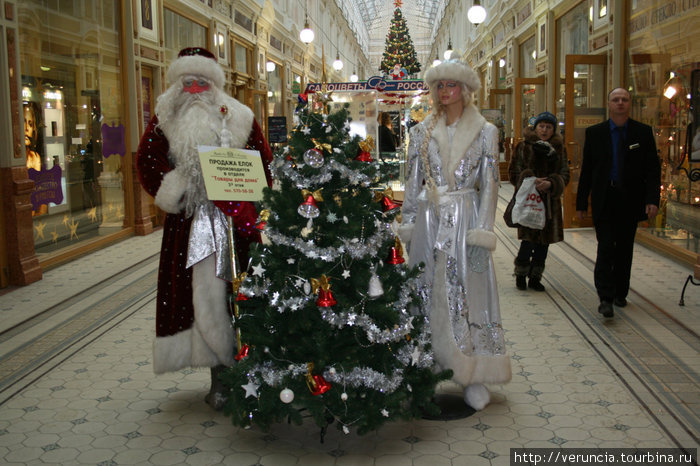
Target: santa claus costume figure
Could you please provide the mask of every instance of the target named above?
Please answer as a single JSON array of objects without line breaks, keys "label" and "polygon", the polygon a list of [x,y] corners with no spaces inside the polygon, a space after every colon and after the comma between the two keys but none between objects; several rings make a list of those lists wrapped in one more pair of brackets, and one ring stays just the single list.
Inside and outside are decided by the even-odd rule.
[{"label": "santa claus costume figure", "polygon": [[402,67],[400,63],[396,63],[394,67],[391,72],[391,76],[393,80],[404,80],[408,78],[408,74],[406,69]]},{"label": "santa claus costume figure", "polygon": [[251,110],[224,92],[225,75],[213,54],[202,48],[185,48],[170,66],[167,75],[170,87],[158,98],[154,116],[141,139],[137,154],[138,177],[145,190],[155,198],[155,204],[166,212],[159,269],[153,363],[155,374],[174,371],[187,367],[211,367],[212,385],[206,401],[217,410],[222,408],[226,398],[224,387],[218,379],[219,372],[234,361],[234,331],[227,299],[232,273],[227,215],[233,216],[235,231],[235,246],[240,265],[246,267],[249,243],[260,240],[260,234],[255,228],[257,213],[253,204],[248,202],[213,202],[207,197],[198,154],[198,145],[254,149],[260,152],[269,185],[271,181],[268,165],[272,158],[271,151]]}]

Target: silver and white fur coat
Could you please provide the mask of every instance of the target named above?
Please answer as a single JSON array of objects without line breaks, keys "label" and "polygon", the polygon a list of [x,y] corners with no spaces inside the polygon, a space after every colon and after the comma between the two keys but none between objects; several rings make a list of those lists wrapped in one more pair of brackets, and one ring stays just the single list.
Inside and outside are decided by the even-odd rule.
[{"label": "silver and white fur coat", "polygon": [[[435,360],[440,367],[454,371],[453,381],[464,387],[474,384],[508,382],[511,377],[511,369],[505,346],[494,267],[491,252],[496,248],[496,237],[493,232],[499,181],[497,128],[484,120],[474,105],[468,105],[456,125],[454,136],[450,138],[444,114],[433,130],[428,147],[428,157],[438,194],[429,194],[428,184],[423,184],[425,173],[420,151],[433,115],[411,129],[405,197],[399,234],[406,245],[410,266],[424,264],[420,293],[424,306],[413,311],[425,314],[431,329]],[[433,202],[439,195],[439,207]]]}]

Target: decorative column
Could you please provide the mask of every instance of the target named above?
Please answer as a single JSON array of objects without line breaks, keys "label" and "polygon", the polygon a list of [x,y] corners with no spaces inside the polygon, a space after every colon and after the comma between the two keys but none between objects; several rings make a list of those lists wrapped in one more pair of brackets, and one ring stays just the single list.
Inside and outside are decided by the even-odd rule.
[{"label": "decorative column", "polygon": [[42,279],[42,271],[34,247],[32,213],[32,206],[30,200],[30,196],[34,188],[34,182],[29,179],[26,167],[22,166],[8,168],[6,167],[0,168],[0,185],[2,189],[2,208],[4,213],[9,279],[10,285],[27,285]]},{"label": "decorative column", "polygon": [[7,53],[7,69],[0,63],[0,88],[5,87],[8,91],[9,100],[0,99],[0,116],[0,194],[0,207],[4,229],[6,270],[7,285],[26,285],[42,279],[42,270],[35,252],[33,234],[32,208],[30,196],[34,188],[34,182],[28,178],[24,148],[24,142],[20,79],[19,64],[19,45],[17,41],[17,23],[14,3],[5,2],[1,19],[5,32],[0,39],[0,45]]}]

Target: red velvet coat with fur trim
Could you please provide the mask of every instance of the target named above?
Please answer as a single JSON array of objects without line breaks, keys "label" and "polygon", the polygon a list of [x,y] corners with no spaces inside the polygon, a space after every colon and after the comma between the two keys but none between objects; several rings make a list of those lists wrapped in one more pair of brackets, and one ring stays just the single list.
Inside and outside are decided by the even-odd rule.
[{"label": "red velvet coat with fur trim", "polygon": [[[156,318],[156,337],[168,337],[191,328],[194,320],[192,277],[192,268],[186,268],[186,258],[192,217],[187,218],[184,213],[168,213],[165,218],[159,270]],[[138,178],[144,188],[150,195],[155,197],[166,174],[174,169],[168,157],[169,147],[168,140],[158,126],[158,117],[153,117],[140,141],[136,161]],[[234,219],[236,252],[242,268],[247,265],[249,245],[253,242],[260,242],[260,234],[254,226],[258,215],[253,202],[214,202],[219,208]],[[253,121],[246,147],[260,152],[268,183],[271,186],[271,177],[268,166],[272,159],[272,154],[269,146],[257,121]]]}]

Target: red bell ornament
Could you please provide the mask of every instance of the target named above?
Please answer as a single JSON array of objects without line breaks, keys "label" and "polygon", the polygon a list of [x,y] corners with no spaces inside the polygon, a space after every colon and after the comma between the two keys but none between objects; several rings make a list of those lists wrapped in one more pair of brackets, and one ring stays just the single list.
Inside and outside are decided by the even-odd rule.
[{"label": "red bell ornament", "polygon": [[331,388],[331,384],[326,381],[321,375],[313,375],[312,377],[314,381],[315,389],[312,389],[311,391],[313,395],[320,395],[326,393]]},{"label": "red bell ornament", "polygon": [[388,264],[397,265],[405,262],[405,259],[403,257],[403,253],[401,244],[398,236],[395,240],[395,245],[391,249],[388,258],[384,261]]},{"label": "red bell ornament", "polygon": [[386,213],[391,212],[401,207],[400,204],[396,203],[393,199],[388,196],[384,196],[382,203],[384,207],[383,206],[383,211]]},{"label": "red bell ornament", "polygon": [[393,190],[389,187],[382,191],[376,191],[374,194],[374,202],[381,202],[383,206],[383,213],[390,213],[397,209],[401,207],[401,204],[394,201],[394,195]]},{"label": "red bell ornament", "polygon": [[372,136],[368,136],[365,140],[359,143],[360,149],[360,153],[354,160],[365,162],[374,162],[371,156],[371,152],[375,146],[374,140]]},{"label": "red bell ornament", "polygon": [[318,293],[318,297],[315,303],[320,307],[331,307],[338,303],[334,298],[331,291],[331,286],[328,277],[323,273],[319,279],[315,278],[311,278],[311,282],[312,290],[314,294]]},{"label": "red bell ornament", "polygon": [[316,396],[323,394],[330,390],[331,384],[326,381],[321,375],[313,375],[312,372],[315,365],[311,362],[307,364],[307,373],[306,377],[307,385],[312,394]]},{"label": "red bell ornament", "polygon": [[264,230],[264,229],[267,224],[268,218],[269,220],[270,211],[266,209],[262,209],[259,215],[258,220],[260,221],[256,224],[255,228],[261,231]]},{"label": "red bell ornament", "polygon": [[244,301],[249,299],[249,298],[240,292],[238,292],[236,297],[236,301]]},{"label": "red bell ornament", "polygon": [[310,219],[317,218],[320,214],[320,210],[317,205],[315,201],[322,202],[323,198],[321,194],[321,190],[313,191],[313,192],[302,188],[301,192],[304,202],[298,206],[297,210],[298,214],[305,218]]},{"label": "red bell ornament", "polygon": [[363,162],[373,162],[373,160],[370,153],[369,152],[361,151],[359,155],[355,158],[355,160]]},{"label": "red bell ornament", "polygon": [[322,288],[319,291],[319,295],[316,301],[317,306],[322,307],[331,307],[337,304],[337,302],[334,298],[330,289],[326,290]]},{"label": "red bell ornament", "polygon": [[299,214],[305,218],[309,219],[319,217],[320,211],[312,195],[308,195],[303,203],[299,205],[297,210]]},{"label": "red bell ornament", "polygon": [[250,348],[248,344],[244,344],[241,348],[238,353],[234,358],[237,362],[248,356]]}]

